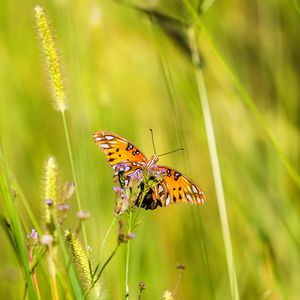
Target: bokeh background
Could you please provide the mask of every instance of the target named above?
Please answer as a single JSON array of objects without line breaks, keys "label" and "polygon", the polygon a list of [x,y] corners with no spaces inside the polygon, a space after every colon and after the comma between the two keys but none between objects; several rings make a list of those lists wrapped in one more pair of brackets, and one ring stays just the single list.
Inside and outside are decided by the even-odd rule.
[{"label": "bokeh background", "polygon": [[[162,153],[184,146],[184,151],[162,157],[160,163],[177,169],[194,179],[207,194],[208,201],[204,206],[196,207],[181,204],[141,213],[142,222],[131,245],[130,284],[132,299],[137,299],[139,281],[147,283],[142,299],[159,299],[165,289],[174,290],[177,276],[176,263],[183,263],[186,267],[177,294],[177,299],[231,299],[224,246],[206,134],[196,80],[185,33],[189,25],[196,23],[198,44],[216,138],[224,187],[233,247],[233,253],[241,299],[297,299],[300,294],[300,214],[299,195],[300,147],[299,136],[300,122],[299,87],[300,72],[299,49],[300,11],[298,1],[271,0],[263,1],[190,1],[159,0],[147,1],[67,1],[9,1],[1,0],[0,5],[0,134],[1,148],[16,180],[22,189],[37,219],[42,215],[41,189],[44,163],[49,155],[56,156],[61,181],[72,180],[71,171],[61,116],[53,108],[33,15],[34,5],[41,4],[48,11],[63,66],[69,105],[66,115],[69,126],[80,195],[85,209],[91,211],[91,217],[86,223],[88,242],[92,249],[93,262],[103,261],[111,252],[117,239],[117,226],[114,227],[104,250],[100,258],[100,247],[103,237],[113,218],[114,199],[112,172],[103,155],[92,141],[92,133],[100,129],[114,132],[128,139],[149,157],[153,154],[149,128],[153,128],[157,152]],[[24,285],[18,263],[5,234],[0,230],[1,245],[0,266],[0,298],[22,299]],[[105,271],[103,283],[108,299],[124,299],[125,245],[119,251]],[[66,226],[76,227],[77,202],[73,198]],[[30,231],[32,225],[21,204],[17,201],[25,230]],[[45,274],[38,271],[43,296],[46,300],[49,290]],[[199,14],[197,22],[191,8]],[[1,203],[1,214],[6,215]]]}]

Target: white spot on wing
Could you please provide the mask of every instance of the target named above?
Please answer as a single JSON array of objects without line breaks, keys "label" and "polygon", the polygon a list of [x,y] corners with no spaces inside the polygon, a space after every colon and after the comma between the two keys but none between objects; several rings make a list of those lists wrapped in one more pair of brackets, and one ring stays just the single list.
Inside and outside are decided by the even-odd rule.
[{"label": "white spot on wing", "polygon": [[162,184],[161,186],[159,183],[158,188],[159,193],[163,192],[164,190],[162,186]]},{"label": "white spot on wing", "polygon": [[169,193],[166,199],[166,205],[167,207],[170,203],[170,196]]},{"label": "white spot on wing", "polygon": [[198,190],[195,185],[192,185],[192,191],[197,194],[198,194]]},{"label": "white spot on wing", "polygon": [[196,196],[198,203],[202,203],[201,199],[198,195]]},{"label": "white spot on wing", "polygon": [[125,168],[125,172],[129,171],[131,168],[132,167],[126,166]]},{"label": "white spot on wing", "polygon": [[186,198],[190,201],[193,202],[193,199],[191,195],[190,194],[186,194]]},{"label": "white spot on wing", "polygon": [[115,138],[113,136],[107,135],[105,137],[106,140],[113,140]]},{"label": "white spot on wing", "polygon": [[110,148],[110,146],[109,145],[104,143],[105,144],[100,144],[99,146],[106,149]]},{"label": "white spot on wing", "polygon": [[95,140],[100,141],[103,139],[100,137],[95,137]]}]

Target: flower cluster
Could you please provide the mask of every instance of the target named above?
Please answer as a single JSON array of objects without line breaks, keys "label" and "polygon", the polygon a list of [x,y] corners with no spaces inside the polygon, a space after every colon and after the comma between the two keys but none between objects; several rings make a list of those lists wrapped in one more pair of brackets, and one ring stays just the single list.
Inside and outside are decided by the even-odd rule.
[{"label": "flower cluster", "polygon": [[37,246],[39,243],[39,235],[35,228],[32,228],[31,232],[27,235],[28,243],[29,245],[33,246]]},{"label": "flower cluster", "polygon": [[143,201],[146,194],[156,185],[162,180],[164,174],[163,171],[158,168],[156,164],[154,164],[149,167],[138,168],[130,173],[129,171],[130,167],[123,162],[115,166],[115,178],[116,186],[113,188],[116,194],[115,215],[118,216],[129,210],[133,211],[136,207],[143,206]]}]

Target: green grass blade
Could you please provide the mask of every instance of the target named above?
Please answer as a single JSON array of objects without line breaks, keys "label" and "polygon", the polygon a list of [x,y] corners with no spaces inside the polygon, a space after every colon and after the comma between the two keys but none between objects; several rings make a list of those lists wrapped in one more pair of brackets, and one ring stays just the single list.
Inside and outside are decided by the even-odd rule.
[{"label": "green grass blade", "polygon": [[25,277],[26,284],[28,294],[30,299],[37,299],[33,281],[31,275],[27,253],[27,250],[25,242],[25,235],[22,229],[20,217],[18,212],[18,208],[16,204],[16,199],[14,198],[10,189],[11,184],[8,175],[8,173],[1,159],[0,166],[0,192],[1,198],[4,203],[6,210],[7,217],[11,225],[11,229],[14,239],[18,254],[22,267]]},{"label": "green grass blade", "polygon": [[234,262],[232,246],[227,211],[225,202],[225,198],[223,184],[220,167],[214,131],[213,123],[211,115],[203,74],[201,68],[201,63],[195,35],[195,29],[193,28],[188,32],[191,47],[192,55],[199,95],[203,113],[205,127],[208,143],[211,161],[214,179],[217,197],[219,212],[226,254],[227,264],[230,282],[232,298],[238,300],[239,298],[238,286]]}]

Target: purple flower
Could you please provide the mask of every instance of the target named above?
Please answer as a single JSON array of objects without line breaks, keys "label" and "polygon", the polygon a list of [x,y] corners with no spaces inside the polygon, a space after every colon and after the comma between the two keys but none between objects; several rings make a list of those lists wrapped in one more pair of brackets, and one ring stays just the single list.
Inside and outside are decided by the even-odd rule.
[{"label": "purple flower", "polygon": [[37,229],[32,228],[31,233],[27,235],[28,240],[29,239],[33,239],[31,240],[36,241],[38,240],[38,236],[39,236],[36,230]]},{"label": "purple flower", "polygon": [[127,164],[126,164],[123,162],[121,162],[114,166],[114,169],[116,172],[117,173],[126,171],[127,167],[128,168]]},{"label": "purple flower", "polygon": [[141,169],[137,169],[137,170],[133,172],[130,176],[131,180],[135,180],[139,182],[142,182],[143,180],[143,176],[142,171]]},{"label": "purple flower", "polygon": [[68,204],[62,203],[64,204],[59,204],[57,207],[58,210],[64,212],[69,210],[70,209],[70,205]]},{"label": "purple flower", "polygon": [[127,200],[128,199],[128,195],[126,193],[125,189],[118,186],[114,186],[113,189],[116,194],[117,198],[123,199]]},{"label": "purple flower", "polygon": [[46,199],[46,201],[45,201],[48,206],[52,206],[53,205],[53,201],[50,199]]},{"label": "purple flower", "polygon": [[113,189],[115,193],[120,193],[120,195],[123,191],[124,193],[124,188],[122,188],[119,186],[114,186]]},{"label": "purple flower", "polygon": [[114,212],[116,216],[121,215],[128,207],[128,199],[129,199],[128,195],[127,190],[119,186],[116,186],[113,188],[116,194],[116,201],[115,208]]},{"label": "purple flower", "polygon": [[155,172],[155,176],[156,178],[164,175],[165,173],[166,172],[162,169],[157,169]]}]

